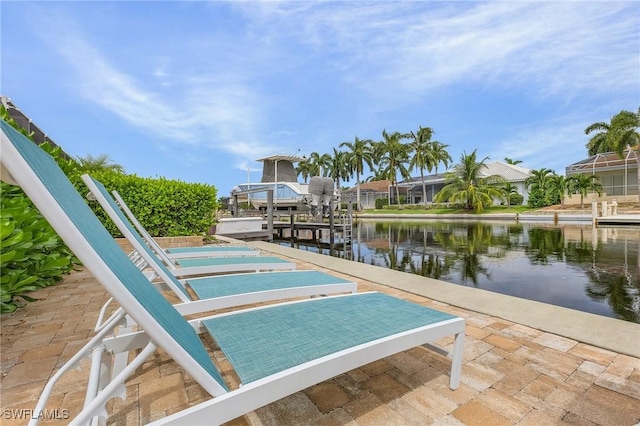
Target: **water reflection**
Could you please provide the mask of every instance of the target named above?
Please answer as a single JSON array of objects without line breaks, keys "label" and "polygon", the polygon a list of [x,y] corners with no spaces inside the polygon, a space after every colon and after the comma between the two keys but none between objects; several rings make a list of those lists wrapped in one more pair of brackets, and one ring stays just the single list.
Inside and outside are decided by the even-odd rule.
[{"label": "water reflection", "polygon": [[594,228],[590,225],[525,224],[482,222],[383,222],[361,221],[353,232],[357,239],[349,251],[340,255],[350,259],[464,285],[469,285],[488,290],[625,320],[640,323],[640,230],[636,227],[606,228]]}]

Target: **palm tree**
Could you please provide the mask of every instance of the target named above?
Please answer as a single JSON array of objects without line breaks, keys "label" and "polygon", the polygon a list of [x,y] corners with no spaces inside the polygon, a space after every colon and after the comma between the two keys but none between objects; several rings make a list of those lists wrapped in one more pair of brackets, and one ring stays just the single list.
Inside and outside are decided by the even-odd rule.
[{"label": "palm tree", "polygon": [[456,203],[464,203],[467,209],[474,209],[476,213],[481,213],[485,206],[490,206],[495,198],[503,199],[503,193],[496,184],[504,183],[504,179],[497,175],[492,175],[484,177],[482,173],[486,166],[485,162],[490,158],[486,157],[478,163],[476,149],[471,154],[467,155],[465,151],[461,156],[459,165],[454,166],[452,173],[448,173],[445,187],[437,194],[436,199],[439,203],[448,201]]},{"label": "palm tree", "polygon": [[532,187],[536,187],[542,190],[546,189],[550,181],[550,177],[554,174],[553,170],[545,168],[540,169],[531,171],[531,175],[526,179],[525,184],[527,188]]},{"label": "palm tree", "polygon": [[550,177],[549,186],[552,192],[560,199],[561,209],[564,209],[565,205],[565,195],[571,192],[571,180],[564,177],[564,175],[555,175],[555,174]]},{"label": "palm tree", "polygon": [[640,107],[636,113],[629,111],[623,110],[611,118],[610,123],[602,122],[593,123],[585,129],[585,134],[589,134],[593,132],[598,132],[591,138],[587,144],[589,155],[606,152],[616,152],[620,158],[624,158],[624,151],[636,146],[638,188],[640,188],[640,133],[637,131],[640,126]]},{"label": "palm tree", "polygon": [[320,154],[316,152],[312,152],[309,159],[310,167],[310,172],[311,176],[319,176],[326,177],[328,172],[328,167],[331,160],[330,155],[326,153]]},{"label": "palm tree", "polygon": [[361,140],[356,136],[353,143],[349,142],[342,142],[339,147],[346,147],[349,149],[346,160],[351,170],[355,172],[356,176],[356,191],[357,195],[356,202],[358,212],[361,208],[360,199],[360,176],[363,174],[364,164],[368,165],[371,170],[375,167],[373,165],[374,161],[372,145],[373,141],[369,139]]},{"label": "palm tree", "polygon": [[602,186],[599,181],[599,176],[595,175],[579,174],[570,176],[567,180],[569,181],[570,188],[572,192],[576,192],[580,194],[581,198],[581,208],[584,208],[584,197],[590,192],[597,192],[600,196],[602,192]]},{"label": "palm tree", "polygon": [[329,176],[333,178],[337,189],[340,190],[340,179],[348,180],[351,174],[351,170],[347,162],[347,152],[339,151],[335,148],[333,148],[333,155],[330,159],[328,165],[328,172]]},{"label": "palm tree", "polygon": [[[438,141],[433,141],[431,144],[431,149],[432,155],[435,161],[434,168],[435,166],[435,175],[438,176],[438,167],[439,163],[443,163],[447,170],[452,159],[446,148],[450,146]],[[432,194],[435,194],[435,182],[432,186]]]},{"label": "palm tree", "polygon": [[431,145],[431,149],[433,157],[435,160],[435,174],[438,175],[438,164],[443,162],[445,169],[449,167],[449,162],[453,161],[450,155],[446,149],[449,145],[442,143],[438,141],[433,141]]},{"label": "palm tree", "polygon": [[514,160],[508,157],[505,157],[504,159],[507,164],[513,165],[517,165],[523,162],[520,160]]},{"label": "palm tree", "polygon": [[388,173],[384,170],[380,168],[374,168],[372,171],[373,174],[364,179],[364,182],[369,182],[385,180],[390,180]]},{"label": "palm tree", "polygon": [[295,169],[298,176],[302,176],[303,179],[306,184],[308,179],[311,175],[312,177],[313,165],[308,161],[310,160],[306,160],[299,162]]},{"label": "palm tree", "polygon": [[112,171],[118,173],[124,173],[124,167],[121,165],[114,162],[113,161],[108,154],[101,154],[95,157],[89,154],[84,157],[79,156],[76,158],[82,172],[91,174],[102,171]]},{"label": "palm tree", "polygon": [[426,185],[424,179],[424,169],[427,169],[430,173],[436,162],[431,151],[431,138],[434,132],[429,126],[424,128],[420,126],[417,133],[410,132],[410,136],[412,141],[409,145],[412,150],[413,156],[409,163],[409,169],[419,168],[423,193],[422,199],[425,206],[427,204]]},{"label": "palm tree", "polygon": [[403,178],[409,177],[409,171],[406,165],[409,158],[410,148],[407,144],[403,144],[402,140],[408,138],[409,135],[396,132],[390,134],[383,130],[382,134],[383,140],[377,143],[374,148],[378,159],[377,163],[389,177],[392,185],[396,187],[396,200],[399,204],[399,189],[397,185],[397,173],[399,171]]},{"label": "palm tree", "polygon": [[530,176],[524,181],[525,185],[529,191],[529,205],[533,207],[542,207],[553,204],[553,203],[550,197],[551,193],[549,189],[551,178],[555,173],[552,169],[542,168],[537,170],[532,170]]}]

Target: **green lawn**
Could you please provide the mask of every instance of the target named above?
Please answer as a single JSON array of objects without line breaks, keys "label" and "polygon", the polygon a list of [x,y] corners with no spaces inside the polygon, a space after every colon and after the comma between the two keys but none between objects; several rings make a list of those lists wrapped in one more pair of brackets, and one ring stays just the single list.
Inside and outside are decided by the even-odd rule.
[{"label": "green lawn", "polygon": [[[408,215],[417,214],[474,214],[474,210],[458,209],[446,209],[374,209],[364,210],[363,213],[388,214],[404,214]],[[532,211],[531,207],[525,206],[493,206],[485,208],[481,214],[510,213],[520,213]]]}]

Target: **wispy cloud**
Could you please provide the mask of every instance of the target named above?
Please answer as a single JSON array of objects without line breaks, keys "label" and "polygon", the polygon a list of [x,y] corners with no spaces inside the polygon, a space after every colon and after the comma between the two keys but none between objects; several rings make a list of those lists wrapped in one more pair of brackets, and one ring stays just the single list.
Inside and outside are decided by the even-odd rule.
[{"label": "wispy cloud", "polygon": [[637,4],[626,2],[421,2],[316,3],[301,5],[286,2],[273,4],[246,12],[257,22],[263,22],[263,31],[282,39],[293,37],[313,50],[321,50],[335,60],[325,64],[349,83],[374,97],[383,97],[416,94],[460,82],[525,90],[533,97],[559,96],[570,97],[585,91],[600,93],[623,89],[637,80],[638,57]]},{"label": "wispy cloud", "polygon": [[533,123],[506,130],[510,137],[503,140],[497,140],[492,149],[488,154],[492,160],[503,161],[504,157],[523,161],[523,166],[538,169],[543,167],[554,170],[560,174],[564,174],[564,169],[568,164],[566,159],[570,159],[574,162],[584,158],[586,138],[584,134],[585,125],[576,113],[571,115],[559,117],[554,120],[547,120],[543,123]]},{"label": "wispy cloud", "polygon": [[[278,152],[293,152],[299,147],[328,152],[343,139],[369,132],[374,138],[385,125],[380,114],[410,110],[447,96],[447,89],[489,91],[518,96],[519,101],[541,105],[553,104],[558,110],[584,99],[603,99],[600,105],[636,100],[628,87],[638,88],[638,3],[630,2],[266,2],[209,3],[196,9],[219,19],[216,14],[229,13],[228,27],[205,26],[158,40],[152,37],[129,37],[128,55],[144,51],[144,60],[127,62],[71,8],[52,19],[48,13],[35,27],[72,69],[72,88],[81,96],[168,145],[179,144],[193,148],[190,162],[202,161],[195,153],[220,149],[239,158],[238,167],[243,168],[242,161]],[[514,137],[498,145],[502,157],[547,159],[545,147],[566,146],[569,151],[583,152],[582,125],[571,125],[559,118],[525,128],[510,128]],[[347,134],[336,135],[332,127],[347,123]],[[138,16],[128,16],[134,26]]]},{"label": "wispy cloud", "polygon": [[[127,69],[127,64],[117,64],[109,60],[107,55],[91,44],[91,37],[68,18],[59,15],[56,20],[56,32],[46,27],[42,28],[48,42],[66,61],[73,72],[73,86],[78,95],[113,113],[140,130],[147,132],[165,143],[193,145],[223,150],[236,155],[252,157],[270,151],[255,135],[260,133],[259,129],[262,119],[255,108],[258,96],[239,75],[224,74],[220,75],[176,75],[171,72],[171,61],[166,61],[149,72],[150,80],[142,80]],[[169,94],[165,91],[165,87],[179,87]]]}]

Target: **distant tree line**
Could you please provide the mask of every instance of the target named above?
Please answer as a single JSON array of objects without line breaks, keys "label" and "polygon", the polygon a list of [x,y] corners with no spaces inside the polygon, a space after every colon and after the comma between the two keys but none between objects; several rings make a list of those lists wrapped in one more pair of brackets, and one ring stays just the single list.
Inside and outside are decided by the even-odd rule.
[{"label": "distant tree line", "polygon": [[[422,189],[422,202],[426,204],[427,196],[425,180],[425,172],[438,174],[438,167],[442,165],[448,169],[452,159],[447,149],[449,145],[433,139],[435,132],[433,128],[420,126],[417,131],[407,133],[382,131],[381,139],[377,141],[355,137],[353,141],[342,142],[331,154],[312,152],[307,160],[298,164],[296,171],[306,182],[312,176],[332,177],[338,188],[355,176],[356,184],[356,206],[360,206],[360,184],[364,181],[390,180],[396,192],[395,200],[399,200],[398,177],[409,179],[413,171],[419,172]],[[435,201],[459,203],[469,209],[479,212],[497,200],[510,204],[522,204],[522,199],[515,186],[498,176],[485,176],[483,172],[488,156],[480,160],[476,150],[469,154],[463,152],[458,163],[446,175],[445,187],[435,196]],[[565,195],[580,194],[582,207],[588,193],[594,192],[601,193],[602,187],[597,176],[589,175],[578,175],[567,178],[547,168],[533,170],[525,185],[529,191],[529,207],[536,208],[558,204],[564,207]],[[638,158],[640,163],[640,107],[636,113],[624,110],[612,117],[609,123],[603,122],[594,123],[585,129],[585,135],[593,134],[586,146],[589,155],[607,152],[616,152],[621,158],[627,149],[638,149]],[[517,165],[523,161],[505,157],[506,164]],[[371,175],[365,178],[365,165],[371,170]],[[640,166],[638,172],[638,182],[640,188]]]}]

